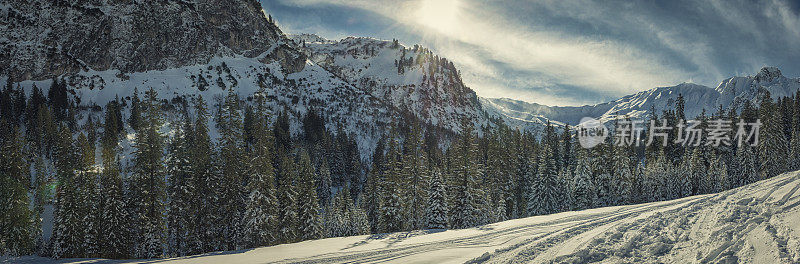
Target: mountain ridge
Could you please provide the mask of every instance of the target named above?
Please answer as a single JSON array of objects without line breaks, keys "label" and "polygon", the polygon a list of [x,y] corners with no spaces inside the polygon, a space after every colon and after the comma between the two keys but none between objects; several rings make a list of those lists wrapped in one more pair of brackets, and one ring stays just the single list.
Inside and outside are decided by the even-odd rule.
[{"label": "mountain ridge", "polygon": [[521,129],[530,130],[538,129],[540,125],[548,120],[571,125],[577,125],[583,117],[591,117],[606,122],[626,116],[633,118],[644,119],[650,114],[651,109],[655,109],[657,114],[666,109],[674,107],[678,95],[683,95],[686,107],[685,111],[687,118],[694,118],[704,112],[711,114],[720,106],[740,110],[746,101],[758,104],[762,95],[768,92],[773,99],[792,95],[800,89],[800,78],[786,78],[777,67],[764,67],[755,75],[743,77],[736,76],[725,79],[715,88],[692,83],[683,83],[673,86],[658,87],[625,96],[615,100],[598,104],[579,106],[549,106],[506,98],[480,98],[490,116],[505,120],[511,125]]}]

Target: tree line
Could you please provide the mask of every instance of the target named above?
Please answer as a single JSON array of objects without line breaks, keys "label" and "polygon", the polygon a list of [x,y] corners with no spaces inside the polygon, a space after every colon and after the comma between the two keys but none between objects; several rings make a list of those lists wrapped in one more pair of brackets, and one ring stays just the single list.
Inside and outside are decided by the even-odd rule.
[{"label": "tree line", "polygon": [[[0,93],[0,184],[2,200],[0,214],[0,253],[14,255],[36,254],[54,257],[151,258],[258,247],[329,237],[374,234],[422,229],[466,228],[510,219],[590,208],[665,200],[730,189],[800,168],[800,95],[773,100],[763,91],[759,106],[746,102],[741,109],[717,109],[714,114],[698,116],[704,128],[711,119],[745,120],[751,122],[759,118],[763,124],[758,145],[729,146],[662,144],[615,146],[610,141],[588,150],[580,147],[570,126],[558,128],[548,123],[540,134],[518,131],[502,124],[479,128],[465,119],[459,135],[451,135],[412,119],[399,119],[378,142],[370,158],[363,158],[354,136],[329,124],[312,108],[301,120],[301,131],[292,133],[287,110],[270,117],[263,86],[249,101],[242,101],[232,89],[210,110],[202,97],[160,99],[153,89],[109,102],[102,110],[71,100],[64,81],[55,79],[46,96],[34,86],[30,98],[9,83]],[[647,117],[659,124],[663,119],[672,127],[684,118],[682,96],[671,108]],[[46,242],[42,235],[42,215],[47,204],[54,207],[52,236]],[[102,111],[102,121],[83,114]],[[667,139],[671,142],[679,136],[672,132]]]}]

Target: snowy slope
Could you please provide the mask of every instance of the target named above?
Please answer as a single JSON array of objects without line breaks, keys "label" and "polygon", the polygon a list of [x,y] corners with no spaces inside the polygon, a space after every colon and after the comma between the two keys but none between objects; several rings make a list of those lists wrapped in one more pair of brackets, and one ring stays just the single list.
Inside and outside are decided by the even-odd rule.
[{"label": "snowy slope", "polygon": [[[786,78],[776,67],[763,67],[756,76],[738,77],[731,77],[721,82],[717,88],[713,88],[701,85],[686,83],[668,87],[659,87],[623,97],[614,101],[595,105],[589,105],[577,107],[569,107],[547,106],[534,103],[530,103],[504,98],[481,98],[482,105],[489,115],[506,120],[510,124],[525,129],[527,125],[537,127],[539,123],[549,120],[575,125],[584,117],[592,117],[606,121],[625,116],[629,116],[634,119],[645,118],[653,107],[659,115],[665,109],[673,108],[677,99],[678,95],[682,95],[686,102],[685,115],[689,118],[694,118],[706,110],[706,114],[713,114],[720,105],[726,108],[735,107],[739,110],[745,101],[750,101],[757,104],[759,100],[759,94],[768,91],[773,99],[791,95],[800,89],[800,78]],[[517,122],[521,119],[532,122],[523,123]]]},{"label": "snowy slope", "polygon": [[[518,263],[566,262],[571,263],[599,262],[604,263],[736,263],[799,263],[800,254],[800,172],[792,172],[721,193],[689,197],[676,200],[644,204],[601,208],[513,220],[468,229],[454,230],[432,230],[326,239],[231,252],[222,252],[164,260],[165,263],[374,263],[378,262],[401,263]],[[9,260],[16,263],[46,263],[54,261],[38,257],[24,257]],[[66,263],[86,260],[61,260]],[[119,261],[128,263],[137,261]],[[142,260],[147,263],[153,260]]]},{"label": "snowy slope", "polygon": [[[277,112],[288,110],[292,130],[298,134],[300,130],[300,119],[312,107],[326,118],[328,128],[335,132],[338,124],[357,137],[365,157],[369,153],[387,125],[396,113],[391,107],[373,96],[365,93],[332,75],[324,69],[310,62],[298,73],[283,74],[279,63],[265,64],[256,59],[240,56],[214,57],[207,63],[162,70],[121,74],[118,70],[95,71],[83,71],[66,77],[69,86],[84,106],[104,105],[117,97],[124,100],[130,100],[135,88],[140,92],[139,97],[143,98],[143,92],[151,88],[158,92],[159,98],[170,101],[180,97],[190,103],[192,97],[202,96],[213,114],[229,89],[233,89],[242,100],[252,100],[252,96],[263,84],[266,88],[268,108],[274,118]],[[37,81],[27,80],[19,84],[30,94],[33,84],[47,91],[51,80]],[[79,118],[94,114],[95,120],[101,119],[103,113],[88,111],[80,114]],[[201,77],[207,84],[203,89],[200,81]],[[0,83],[5,83],[5,79],[0,77]]]}]

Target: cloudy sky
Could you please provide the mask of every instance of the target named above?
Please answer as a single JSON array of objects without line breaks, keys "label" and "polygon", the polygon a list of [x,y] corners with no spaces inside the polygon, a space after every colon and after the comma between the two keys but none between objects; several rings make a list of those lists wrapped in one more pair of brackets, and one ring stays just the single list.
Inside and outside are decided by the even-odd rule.
[{"label": "cloudy sky", "polygon": [[753,75],[763,66],[778,66],[786,76],[800,77],[800,1],[780,0],[752,1],[741,0],[613,1],[577,1],[547,0],[527,1],[473,0],[261,0],[264,10],[272,15],[285,33],[314,33],[329,39],[338,39],[348,36],[365,36],[383,39],[398,39],[405,45],[421,44],[456,63],[468,85],[483,97],[505,97],[551,105],[578,105],[604,102],[628,94],[656,87],[692,82],[714,87],[726,77]]}]

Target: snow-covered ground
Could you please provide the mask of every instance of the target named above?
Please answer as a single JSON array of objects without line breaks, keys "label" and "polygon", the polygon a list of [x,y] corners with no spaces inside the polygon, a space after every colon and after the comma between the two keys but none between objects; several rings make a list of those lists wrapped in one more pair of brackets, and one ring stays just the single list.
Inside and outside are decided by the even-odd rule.
[{"label": "snow-covered ground", "polygon": [[[87,263],[163,263],[373,263],[382,262],[405,263],[531,263],[552,262],[583,263],[588,262],[627,263],[800,263],[800,172],[792,172],[746,186],[717,194],[688,197],[676,200],[636,205],[609,207],[513,220],[462,230],[433,230],[326,239],[232,252],[223,252],[163,260],[141,260],[119,261],[77,259],[56,261],[58,263],[80,262]],[[3,260],[14,263],[46,263],[55,261],[38,257],[24,257]]]}]

